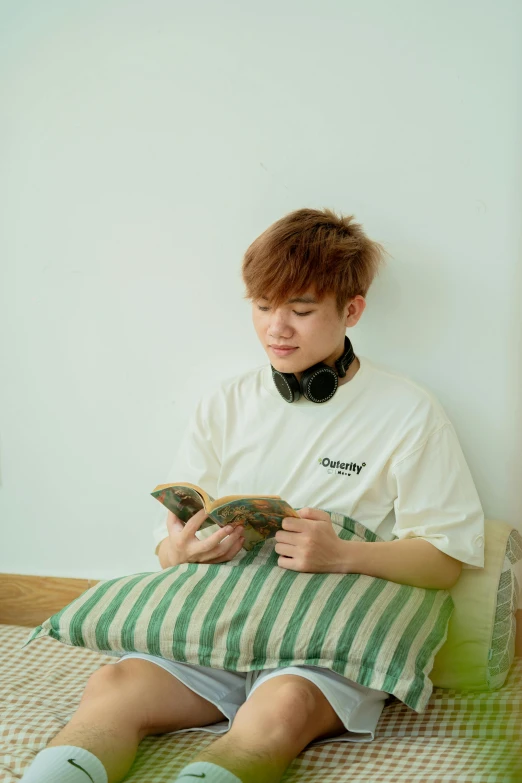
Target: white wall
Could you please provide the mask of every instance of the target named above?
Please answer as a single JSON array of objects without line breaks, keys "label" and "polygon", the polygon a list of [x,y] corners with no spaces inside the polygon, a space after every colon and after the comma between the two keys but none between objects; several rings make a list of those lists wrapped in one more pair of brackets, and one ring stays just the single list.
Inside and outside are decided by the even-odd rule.
[{"label": "white wall", "polygon": [[1,369],[0,410],[0,572],[102,578],[159,569],[150,532],[160,506],[149,492],[163,480],[175,454],[177,433],[204,386],[267,360],[253,330],[240,276],[241,257],[248,244],[273,221],[295,208],[328,206],[357,216],[371,237],[384,243],[392,258],[371,290],[366,313],[350,335],[358,352],[409,375],[434,391],[454,421],[488,516],[507,520],[522,530],[521,292],[521,51],[522,6],[513,0],[439,1],[266,0],[262,3],[87,0],[21,0],[0,4],[1,218],[0,325]]}]

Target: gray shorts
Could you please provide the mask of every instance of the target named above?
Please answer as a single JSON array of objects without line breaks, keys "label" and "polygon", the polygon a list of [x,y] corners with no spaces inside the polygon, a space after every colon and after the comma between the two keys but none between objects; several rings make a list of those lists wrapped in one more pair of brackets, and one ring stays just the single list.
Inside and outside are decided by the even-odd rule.
[{"label": "gray shorts", "polygon": [[173,731],[169,735],[185,731],[204,731],[218,735],[228,731],[239,708],[262,681],[283,674],[295,674],[310,680],[318,686],[345,726],[346,733],[312,742],[309,747],[337,741],[370,742],[375,738],[375,729],[389,693],[360,685],[333,671],[315,666],[293,666],[245,672],[236,672],[210,667],[172,661],[153,655],[138,653],[123,654],[117,662],[130,658],[141,658],[155,663],[168,671],[193,691],[211,702],[226,716],[227,720],[205,726]]}]

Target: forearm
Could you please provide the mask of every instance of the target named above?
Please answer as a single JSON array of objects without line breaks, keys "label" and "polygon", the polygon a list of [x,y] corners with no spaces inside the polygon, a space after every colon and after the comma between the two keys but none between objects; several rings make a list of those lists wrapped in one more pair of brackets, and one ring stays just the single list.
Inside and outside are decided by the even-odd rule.
[{"label": "forearm", "polygon": [[442,552],[429,542],[420,538],[412,538],[385,542],[341,541],[346,544],[343,573],[358,573],[373,576],[402,584],[431,589],[449,589],[455,584],[461,574],[461,563]]}]

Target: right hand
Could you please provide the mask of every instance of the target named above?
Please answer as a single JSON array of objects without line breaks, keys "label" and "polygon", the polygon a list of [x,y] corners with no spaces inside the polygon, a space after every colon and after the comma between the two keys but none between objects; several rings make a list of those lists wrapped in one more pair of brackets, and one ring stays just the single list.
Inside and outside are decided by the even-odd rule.
[{"label": "right hand", "polygon": [[222,528],[220,528],[210,536],[202,540],[198,539],[195,534],[208,516],[205,509],[201,509],[184,524],[173,512],[169,511],[167,519],[167,528],[169,535],[169,544],[167,550],[169,560],[172,565],[177,565],[185,563],[198,563],[215,564],[231,560],[240,550],[245,539],[240,537],[244,529],[242,524],[236,525],[231,533]]}]

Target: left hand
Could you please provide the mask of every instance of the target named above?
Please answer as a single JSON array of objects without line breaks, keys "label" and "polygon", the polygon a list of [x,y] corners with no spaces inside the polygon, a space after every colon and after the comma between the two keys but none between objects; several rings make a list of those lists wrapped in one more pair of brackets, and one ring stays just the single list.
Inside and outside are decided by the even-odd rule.
[{"label": "left hand", "polygon": [[281,555],[278,560],[278,565],[284,568],[297,571],[311,573],[341,573],[345,572],[343,540],[339,538],[333,526],[330,515],[322,510],[307,507],[299,510],[300,519],[293,517],[287,517],[283,519],[282,524],[283,530],[278,530],[275,535],[275,552]]}]

